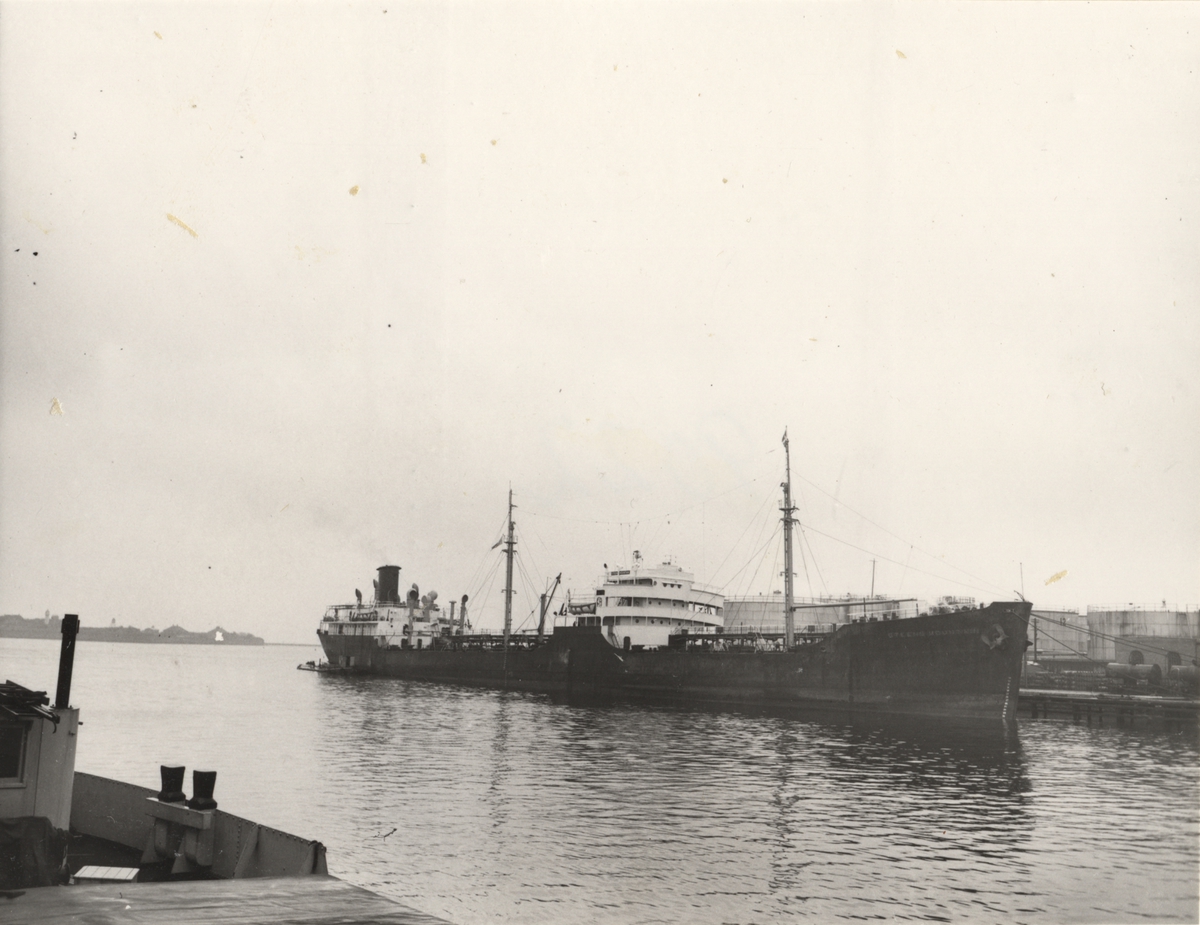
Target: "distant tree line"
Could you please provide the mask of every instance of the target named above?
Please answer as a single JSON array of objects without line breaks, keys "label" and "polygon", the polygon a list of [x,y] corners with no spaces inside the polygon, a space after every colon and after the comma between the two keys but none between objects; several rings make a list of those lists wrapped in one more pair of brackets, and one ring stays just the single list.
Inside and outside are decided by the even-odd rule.
[{"label": "distant tree line", "polygon": [[[126,626],[94,627],[84,623],[81,627],[77,638],[81,641],[192,644],[243,645],[265,645],[264,639],[251,634],[227,631],[218,626],[206,632],[191,632],[175,624],[162,630],[153,627],[144,629]],[[24,618],[19,615],[0,615],[0,638],[61,639],[61,618],[56,615],[43,618]]]}]

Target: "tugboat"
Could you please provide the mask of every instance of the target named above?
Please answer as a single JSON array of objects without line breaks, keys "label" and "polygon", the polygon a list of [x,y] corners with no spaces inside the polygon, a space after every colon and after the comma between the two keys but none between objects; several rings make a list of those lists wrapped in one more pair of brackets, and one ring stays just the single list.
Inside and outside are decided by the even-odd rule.
[{"label": "tugboat", "polygon": [[637,556],[631,569],[607,569],[592,601],[569,602],[564,609],[576,622],[544,634],[545,597],[537,634],[512,635],[512,562],[516,543],[510,491],[506,546],[505,622],[503,635],[470,634],[464,595],[456,622],[439,608],[436,594],[421,595],[415,584],[402,603],[399,596],[399,566],[380,566],[374,602],[329,607],[316,633],[331,666],[369,674],[445,683],[691,704],[730,704],[956,717],[1013,724],[1031,604],[1025,600],[976,606],[973,601],[944,600],[926,613],[906,617],[897,612],[834,627],[815,626],[796,632],[792,572],[792,533],[796,510],[791,501],[790,448],[784,432],[786,466],[781,509],[784,532],[784,632],[780,635],[723,633],[720,594],[695,584],[691,575],[672,563],[646,569]]}]

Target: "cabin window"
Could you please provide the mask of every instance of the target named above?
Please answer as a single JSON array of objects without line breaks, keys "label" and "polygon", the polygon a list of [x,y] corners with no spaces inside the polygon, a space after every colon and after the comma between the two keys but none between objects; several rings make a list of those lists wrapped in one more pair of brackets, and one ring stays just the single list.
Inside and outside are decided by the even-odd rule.
[{"label": "cabin window", "polygon": [[15,784],[22,782],[25,747],[28,729],[24,724],[0,724],[0,784]]}]

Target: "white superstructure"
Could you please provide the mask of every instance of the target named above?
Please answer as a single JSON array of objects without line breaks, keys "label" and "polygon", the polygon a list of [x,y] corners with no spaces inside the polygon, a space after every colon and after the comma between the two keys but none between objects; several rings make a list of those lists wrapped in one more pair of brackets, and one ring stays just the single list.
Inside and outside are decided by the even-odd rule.
[{"label": "white superstructure", "polygon": [[399,596],[398,587],[399,565],[379,567],[374,601],[368,605],[363,604],[361,592],[356,592],[357,603],[332,605],[326,610],[318,630],[318,635],[341,636],[371,636],[380,648],[394,647],[423,649],[437,647],[450,637],[463,634],[471,628],[466,618],[467,595],[462,597],[457,623],[454,614],[455,602],[451,602],[449,616],[439,607],[437,591],[422,595],[414,583],[403,602]]},{"label": "white superstructure", "polygon": [[669,635],[716,633],[723,627],[723,594],[695,582],[694,575],[670,561],[651,566],[645,564],[639,552],[634,551],[632,568],[606,568],[591,599],[575,598],[565,605],[566,614],[578,626],[599,625],[605,637],[614,647],[623,648],[666,646]]}]

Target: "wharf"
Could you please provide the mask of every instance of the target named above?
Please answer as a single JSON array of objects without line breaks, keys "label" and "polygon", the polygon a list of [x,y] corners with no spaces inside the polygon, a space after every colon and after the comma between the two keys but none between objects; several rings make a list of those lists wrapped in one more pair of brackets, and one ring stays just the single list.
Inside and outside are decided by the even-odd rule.
[{"label": "wharf", "polygon": [[443,921],[327,875],[309,876],[226,880],[201,880],[158,883],[114,883],[42,887],[0,894],[0,918],[8,925],[71,925],[156,925],[167,922],[177,925],[329,925],[355,925],[362,922],[384,925],[447,925]]},{"label": "wharf", "polygon": [[1024,689],[1019,694],[1019,717],[1068,719],[1075,723],[1104,725],[1106,720],[1112,725],[1133,725],[1139,721],[1146,723],[1161,723],[1171,727],[1196,727],[1200,720],[1200,699],[1084,691]]}]

